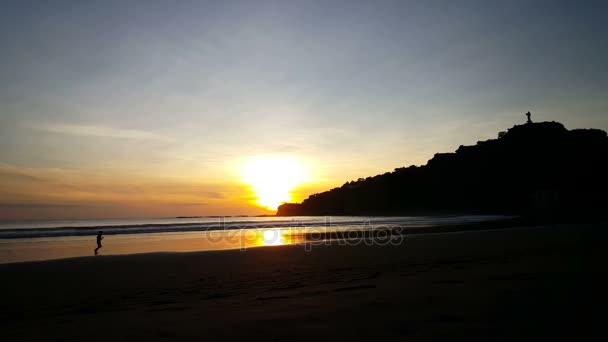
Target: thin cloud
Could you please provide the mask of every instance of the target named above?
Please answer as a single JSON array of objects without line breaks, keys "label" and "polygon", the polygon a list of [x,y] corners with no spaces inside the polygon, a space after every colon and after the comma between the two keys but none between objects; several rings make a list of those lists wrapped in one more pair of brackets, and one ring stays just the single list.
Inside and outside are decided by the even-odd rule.
[{"label": "thin cloud", "polygon": [[181,206],[205,206],[210,205],[207,203],[170,203],[168,204],[173,204]]},{"label": "thin cloud", "polygon": [[201,194],[202,196],[202,197],[206,198],[217,199],[221,199],[225,198],[224,194],[217,192],[206,192]]},{"label": "thin cloud", "polygon": [[61,124],[47,124],[28,124],[27,126],[35,130],[57,134],[77,136],[119,139],[136,140],[147,140],[164,141],[168,139],[160,135],[147,131],[131,129],[126,129],[100,125]]},{"label": "thin cloud", "polygon": [[9,164],[0,163],[0,175],[4,181],[40,181],[43,180],[39,177],[29,174],[27,171]]},{"label": "thin cloud", "polygon": [[89,207],[89,205],[75,204],[63,204],[41,203],[0,203],[0,208],[9,209],[46,209],[69,208],[74,208]]}]

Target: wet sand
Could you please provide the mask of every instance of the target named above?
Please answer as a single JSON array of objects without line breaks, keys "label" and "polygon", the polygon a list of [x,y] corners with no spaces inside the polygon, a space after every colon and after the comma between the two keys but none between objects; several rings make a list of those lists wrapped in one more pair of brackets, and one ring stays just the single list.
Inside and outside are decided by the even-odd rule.
[{"label": "wet sand", "polygon": [[605,289],[607,225],[561,225],[557,226],[410,235],[400,245],[314,246],[308,253],[302,245],[253,248],[245,251],[236,250],[186,253],[161,253],[120,256],[105,256],[0,265],[1,320],[3,341],[27,341],[214,340],[220,338],[257,338],[269,340],[354,339],[388,338],[426,341],[447,338],[507,340],[567,337],[579,339],[599,334],[605,309],[600,300]]}]

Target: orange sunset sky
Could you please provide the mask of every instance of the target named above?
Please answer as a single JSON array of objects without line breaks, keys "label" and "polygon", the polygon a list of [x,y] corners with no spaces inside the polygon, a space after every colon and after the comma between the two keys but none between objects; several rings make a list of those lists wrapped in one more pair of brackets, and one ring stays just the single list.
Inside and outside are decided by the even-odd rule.
[{"label": "orange sunset sky", "polygon": [[313,193],[327,190],[354,179],[383,173],[404,166],[425,164],[436,152],[452,152],[460,146],[495,137],[498,132],[525,121],[524,113],[531,110],[535,121],[560,121],[569,128],[608,128],[608,67],[608,35],[596,28],[606,26],[601,12],[565,1],[470,1],[437,3],[433,1],[174,1],[113,2],[50,1],[46,2],[15,2],[0,9],[0,220],[198,216],[205,215],[271,214],[282,201],[300,201]]}]

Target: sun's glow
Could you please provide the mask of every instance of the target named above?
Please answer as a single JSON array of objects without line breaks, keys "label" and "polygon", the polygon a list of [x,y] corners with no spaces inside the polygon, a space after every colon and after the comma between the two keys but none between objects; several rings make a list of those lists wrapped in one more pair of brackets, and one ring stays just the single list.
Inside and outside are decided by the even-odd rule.
[{"label": "sun's glow", "polygon": [[242,173],[243,181],[251,186],[255,196],[257,204],[270,210],[276,210],[279,205],[283,203],[292,201],[292,197],[291,192],[299,185],[309,180],[310,176],[308,169],[303,163],[292,157],[282,156],[262,156],[252,158],[246,161],[242,168]]}]

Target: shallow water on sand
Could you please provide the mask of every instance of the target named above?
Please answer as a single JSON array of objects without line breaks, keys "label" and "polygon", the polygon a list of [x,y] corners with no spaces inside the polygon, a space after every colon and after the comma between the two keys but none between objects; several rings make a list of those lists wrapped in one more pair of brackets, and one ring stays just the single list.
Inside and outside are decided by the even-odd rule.
[{"label": "shallow water on sand", "polygon": [[99,251],[99,255],[113,255],[158,252],[210,251],[214,250],[237,249],[245,250],[252,247],[274,246],[290,244],[306,244],[310,233],[326,233],[357,230],[392,229],[398,227],[402,229],[493,221],[509,218],[502,216],[487,216],[366,217],[240,217],[125,220],[42,221],[34,222],[5,222],[0,225],[0,263],[56,259],[74,257],[93,256],[96,245],[95,236],[99,230],[104,232],[103,246]]}]

